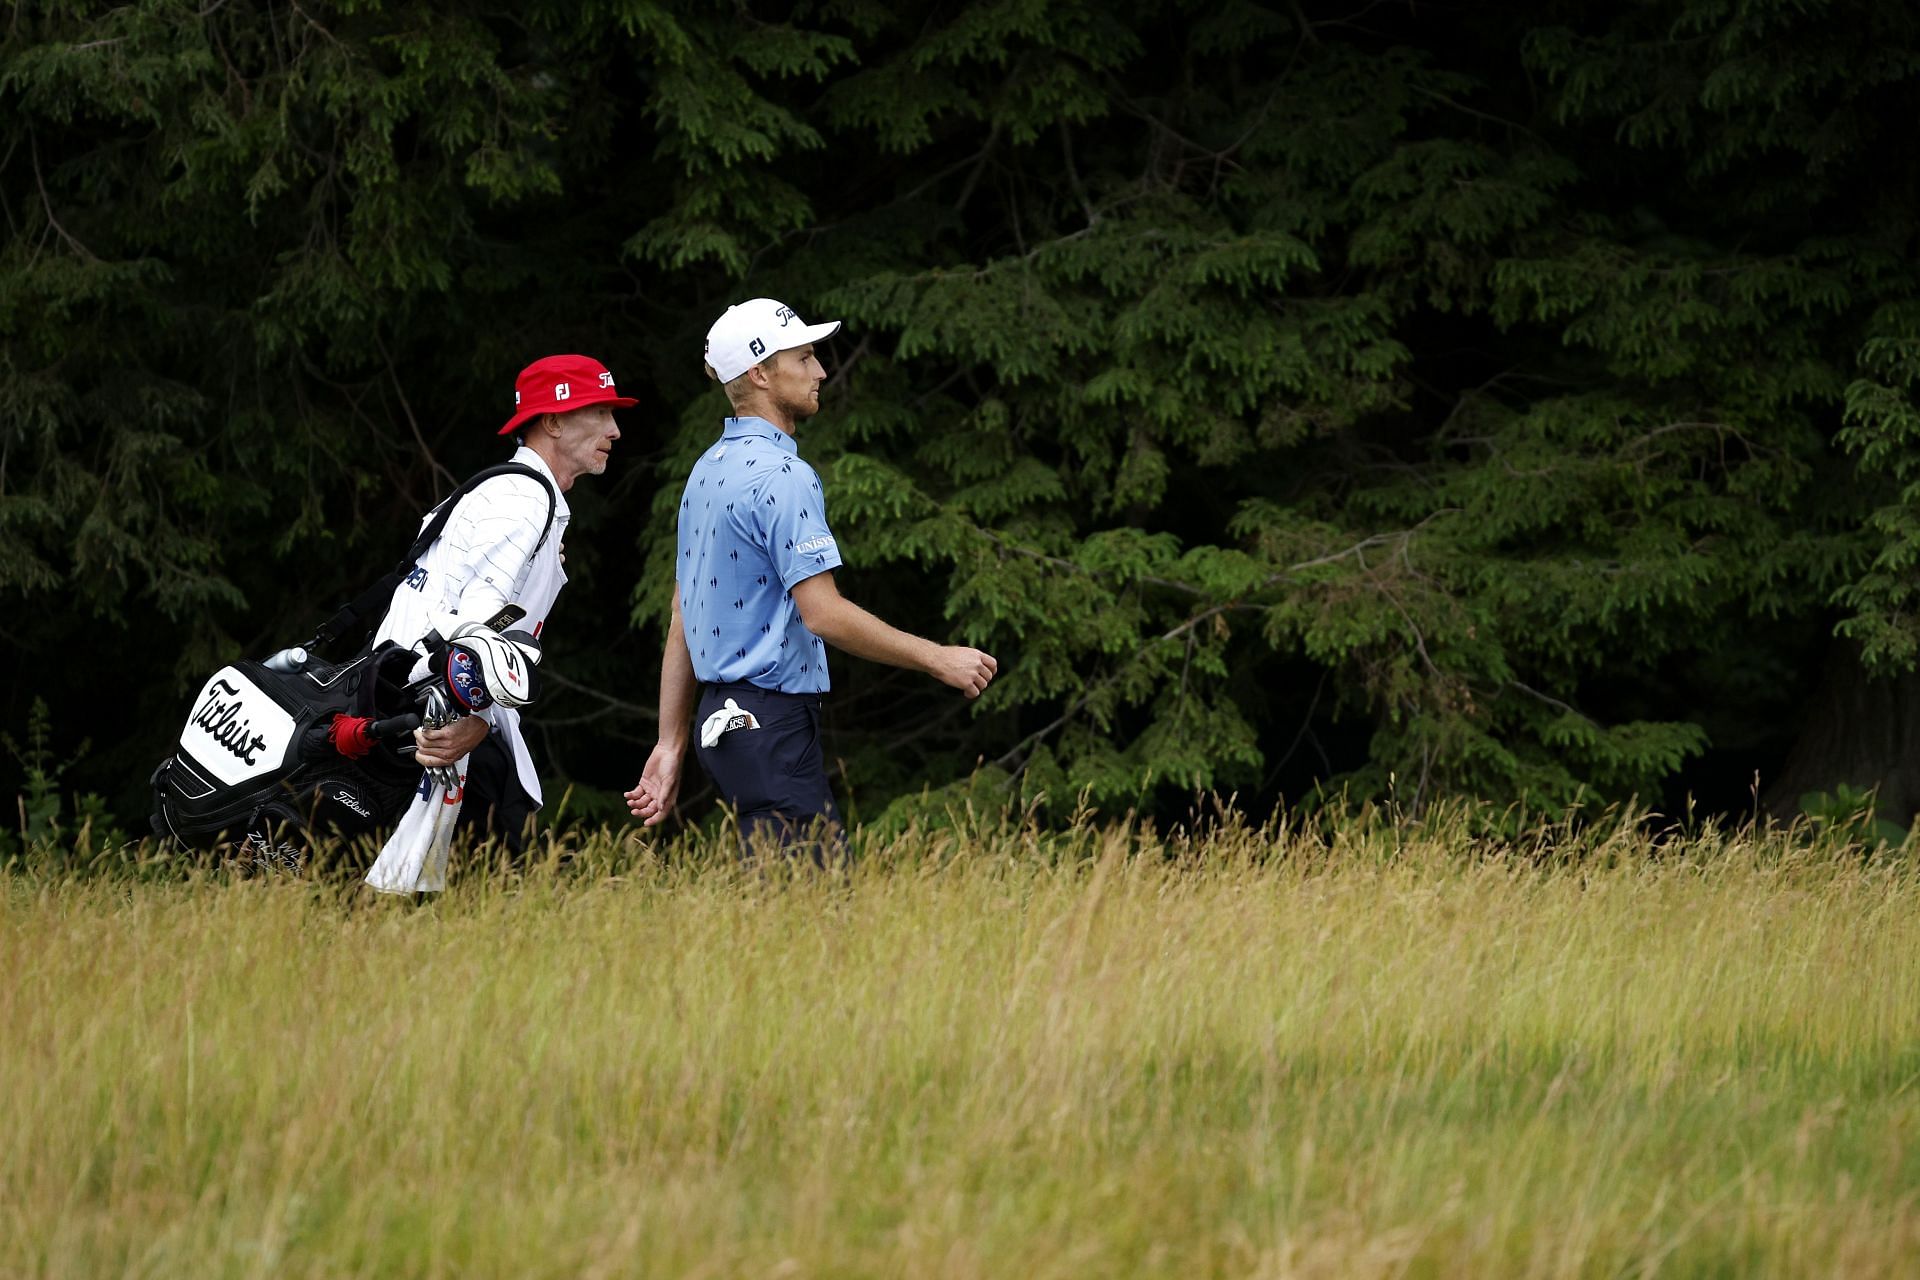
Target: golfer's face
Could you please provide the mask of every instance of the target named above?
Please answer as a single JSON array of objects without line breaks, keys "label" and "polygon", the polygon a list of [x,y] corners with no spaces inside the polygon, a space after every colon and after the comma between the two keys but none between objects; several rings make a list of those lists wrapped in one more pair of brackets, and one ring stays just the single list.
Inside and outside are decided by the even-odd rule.
[{"label": "golfer's face", "polygon": [[813,345],[809,345],[778,353],[773,363],[769,389],[777,403],[796,418],[811,417],[819,408],[819,386],[825,380],[826,372],[817,357]]}]

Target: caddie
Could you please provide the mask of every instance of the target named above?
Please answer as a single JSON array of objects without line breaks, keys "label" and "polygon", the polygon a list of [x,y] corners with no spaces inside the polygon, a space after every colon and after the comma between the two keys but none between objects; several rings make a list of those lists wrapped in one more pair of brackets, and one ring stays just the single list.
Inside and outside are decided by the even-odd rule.
[{"label": "caddie", "polygon": [[[516,378],[515,411],[497,434],[514,436],[518,445],[510,460],[542,475],[552,488],[532,476],[507,474],[488,478],[458,503],[441,534],[397,588],[373,640],[413,647],[431,630],[450,638],[463,623],[485,622],[510,603],[526,611],[513,627],[543,640],[550,610],[565,583],[563,544],[571,515],[564,496],[581,476],[603,474],[613,445],[621,436],[612,411],[637,402],[618,393],[612,375],[601,362],[581,354],[547,355],[524,368]],[[497,832],[514,851],[523,847],[532,816],[542,804],[542,790],[514,708],[495,704],[441,728],[416,730],[417,761],[425,767],[452,765],[468,758],[459,827]]]},{"label": "caddie", "polygon": [[679,511],[676,580],[662,669],[658,741],[635,788],[625,794],[631,812],[651,826],[665,819],[676,799],[691,725],[700,725],[695,751],[722,799],[736,810],[748,850],[774,841],[784,850],[819,850],[840,822],[826,774],[820,738],[821,697],[830,690],[826,644],[863,658],[923,672],[975,699],[998,670],[993,656],[968,646],[939,644],[896,629],[840,595],[833,576],[843,559],[827,520],[821,480],[797,451],[795,428],[816,413],[826,372],[814,346],[839,329],[838,321],[809,325],[780,301],[758,298],[731,306],[708,330],[706,374],[722,383],[734,413],[690,472]]}]

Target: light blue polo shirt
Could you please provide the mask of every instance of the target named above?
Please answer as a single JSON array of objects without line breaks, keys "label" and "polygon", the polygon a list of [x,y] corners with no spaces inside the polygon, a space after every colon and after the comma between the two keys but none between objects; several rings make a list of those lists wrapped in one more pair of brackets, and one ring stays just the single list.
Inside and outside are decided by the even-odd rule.
[{"label": "light blue polo shirt", "polygon": [[842,565],[838,549],[825,517],[823,491],[814,469],[798,457],[794,438],[762,418],[726,418],[721,439],[702,453],[688,480],[678,518],[677,572],[685,636],[696,678],[703,683],[744,682],[788,693],[825,693],[829,688],[825,645],[805,627],[789,591],[797,582]]}]

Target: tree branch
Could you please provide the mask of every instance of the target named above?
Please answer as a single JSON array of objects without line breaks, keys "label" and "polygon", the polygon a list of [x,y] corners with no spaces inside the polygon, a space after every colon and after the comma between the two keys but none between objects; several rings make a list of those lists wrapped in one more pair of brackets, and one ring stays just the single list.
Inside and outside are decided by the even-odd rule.
[{"label": "tree branch", "polygon": [[[657,723],[658,713],[656,709],[616,698],[598,689],[568,678],[553,670],[543,669],[541,678],[573,692],[579,693],[602,704],[602,709],[585,718],[591,719],[617,712]],[[550,723],[574,723],[578,721],[551,721]]]},{"label": "tree branch", "polygon": [[420,448],[422,454],[434,472],[445,479],[451,489],[458,487],[459,481],[450,470],[440,463],[427,441],[411,408],[398,375],[395,363],[383,339],[376,334],[374,339],[386,365],[388,374],[413,436]]},{"label": "tree branch", "polygon": [[28,136],[31,167],[49,226],[77,253],[87,261],[97,263],[101,261],[91,250],[68,232],[55,216],[49,192],[46,187],[38,159],[37,136],[29,130]]}]

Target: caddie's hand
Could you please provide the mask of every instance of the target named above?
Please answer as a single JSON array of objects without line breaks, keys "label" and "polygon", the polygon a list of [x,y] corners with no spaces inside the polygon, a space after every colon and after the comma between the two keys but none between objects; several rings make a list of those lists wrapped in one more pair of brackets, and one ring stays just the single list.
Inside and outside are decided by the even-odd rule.
[{"label": "caddie's hand", "polygon": [[965,646],[941,646],[931,666],[930,673],[943,683],[959,690],[969,699],[978,698],[997,673],[997,660],[983,651]]},{"label": "caddie's hand", "polygon": [[453,765],[468,754],[485,739],[489,731],[488,723],[477,715],[467,715],[442,728],[432,729],[422,727],[413,731],[417,749],[414,760],[423,767],[435,767]]},{"label": "caddie's hand", "polygon": [[684,753],[661,743],[654,748],[636,786],[624,794],[631,814],[641,819],[645,826],[657,825],[672,812],[678,789]]}]

